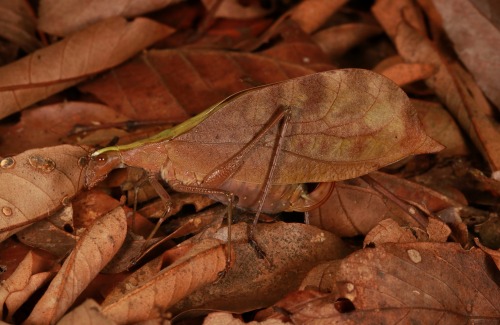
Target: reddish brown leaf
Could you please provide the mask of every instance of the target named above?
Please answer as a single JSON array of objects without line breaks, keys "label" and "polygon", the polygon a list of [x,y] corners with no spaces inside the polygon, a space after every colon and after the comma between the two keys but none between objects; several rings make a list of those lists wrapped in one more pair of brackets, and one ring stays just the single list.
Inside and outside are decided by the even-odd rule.
[{"label": "reddish brown leaf", "polygon": [[312,33],[324,24],[331,15],[332,15],[348,1],[346,0],[307,0],[300,3],[295,7],[292,10],[290,14],[290,18],[297,22],[305,32]]},{"label": "reddish brown leaf", "polygon": [[49,271],[52,265],[52,261],[49,259],[45,259],[38,255],[33,254],[30,250],[26,256],[19,264],[13,274],[6,280],[1,282],[0,289],[0,305],[2,308],[0,311],[0,318],[10,320],[15,311],[37,290],[54,276],[54,272]]},{"label": "reddish brown leaf", "polygon": [[[44,106],[26,110],[22,112],[20,121],[14,125],[0,125],[0,131],[2,135],[2,145],[0,148],[0,155],[13,155],[31,149],[58,145],[66,143],[67,138],[74,129],[75,125],[95,125],[96,122],[106,123],[119,122],[125,122],[128,118],[120,114],[106,106],[98,104],[79,102],[64,102],[57,104]],[[126,140],[126,134],[122,131],[121,133],[112,133]],[[108,130],[107,137],[113,137]],[[95,142],[89,144],[94,145]]]},{"label": "reddish brown leaf", "polygon": [[314,34],[313,39],[323,50],[326,53],[331,57],[340,57],[353,47],[361,43],[371,37],[382,33],[382,29],[378,25],[363,23],[353,23],[349,24],[345,24],[324,29]]},{"label": "reddish brown leaf", "polygon": [[112,18],[92,26],[48,47],[37,51],[11,64],[0,68],[1,79],[0,80],[0,118],[7,116],[55,93],[76,84],[88,76],[120,64],[141,50],[173,32],[170,28],[144,18],[139,18],[129,23],[121,18]]},{"label": "reddish brown leaf", "polygon": [[245,53],[229,53],[225,51],[191,50],[154,50],[146,53],[137,59],[114,70],[102,78],[81,86],[81,90],[91,93],[109,105],[118,109],[123,114],[132,119],[147,120],[161,119],[172,122],[179,122],[202,111],[233,93],[255,86],[281,81],[291,78],[305,75],[314,72],[303,67],[282,62],[258,55]]},{"label": "reddish brown leaf", "polygon": [[179,2],[183,0],[148,0],[136,2],[131,2],[127,0],[92,1],[81,2],[77,0],[41,0],[39,6],[39,17],[38,28],[50,34],[61,36],[65,36],[83,29],[93,24],[110,17],[119,16],[130,18],[152,11],[157,10],[172,4]]},{"label": "reddish brown leaf", "polygon": [[74,309],[63,317],[57,324],[60,325],[90,324],[93,325],[115,325],[116,323],[106,318],[102,313],[99,304],[94,301],[89,299]]},{"label": "reddish brown leaf", "polygon": [[106,317],[120,324],[142,321],[160,316],[163,311],[174,304],[183,297],[189,294],[195,290],[208,284],[216,280],[219,272],[223,270],[225,266],[225,251],[224,246],[218,240],[210,239],[201,242],[190,250],[189,253],[175,263],[154,276],[143,283],[139,283],[137,287],[124,293],[119,299],[104,306],[102,311]]},{"label": "reddish brown leaf", "polygon": [[424,34],[426,30],[423,14],[420,8],[413,0],[377,0],[371,9],[375,17],[379,22],[390,37],[394,38],[397,32],[397,29],[400,23],[404,20],[415,29],[421,33]]},{"label": "reddish brown leaf", "polygon": [[[438,323],[443,324],[455,324],[482,321],[489,324],[496,323],[500,314],[500,292],[494,278],[498,275],[498,271],[492,270],[483,252],[479,249],[463,250],[458,244],[444,243],[412,243],[408,244],[386,244],[373,249],[365,249],[357,252],[343,260],[335,278],[334,296],[321,301],[317,301],[291,316],[294,321],[300,323],[316,321],[316,324],[330,324],[334,322],[353,322],[357,324],[390,323],[409,323],[416,322],[428,324]],[[332,301],[348,303],[351,307],[351,312],[344,313],[336,309]]]},{"label": "reddish brown leaf", "polygon": [[[263,307],[273,303],[286,293],[296,289],[309,269],[324,260],[339,258],[347,253],[348,249],[339,238],[329,233],[308,225],[279,223],[258,225],[256,231],[256,240],[258,244],[266,254],[266,259],[260,259],[253,248],[248,244],[247,225],[241,223],[232,227],[232,246],[234,250],[234,264],[226,275],[217,282],[197,291],[173,307],[173,313],[194,308],[226,310],[241,312]],[[227,228],[222,228],[215,234],[216,238],[227,239]]]},{"label": "reddish brown leaf", "polygon": [[421,35],[410,26],[404,22],[399,25],[394,41],[401,55],[410,62],[424,62],[433,64],[440,68],[434,77],[426,80],[426,84],[433,89],[467,133],[488,162],[493,173],[493,178],[500,178],[500,136],[500,128],[494,119],[492,110],[479,89],[470,76],[458,64],[449,64],[435,48],[428,39]]},{"label": "reddish brown leaf", "polygon": [[397,85],[401,86],[417,81],[426,79],[434,75],[436,71],[434,66],[430,64],[412,63],[408,63],[400,62],[401,58],[399,56],[395,57],[390,57],[380,63],[372,70],[383,75],[394,81]]},{"label": "reddish brown leaf", "polygon": [[464,156],[469,153],[469,149],[463,134],[454,118],[450,114],[442,105],[436,102],[432,102],[420,100],[412,100],[412,103],[418,113],[419,118],[423,125],[426,132],[429,136],[445,146],[443,150],[438,153],[439,156]]},{"label": "reddish brown leaf", "polygon": [[74,250],[67,258],[57,275],[52,281],[44,295],[38,302],[26,322],[26,324],[47,324],[55,322],[60,319],[80,294],[90,282],[111,259],[121,246],[125,238],[127,226],[126,225],[126,217],[122,208],[117,208],[96,221],[81,238],[78,242]]},{"label": "reddish brown leaf", "polygon": [[0,28],[0,36],[5,39],[20,46],[25,51],[29,53],[40,47],[40,43],[37,39],[35,35],[36,22],[35,17],[29,4],[22,0],[3,1],[0,5],[0,24],[3,28]]},{"label": "reddish brown leaf", "polygon": [[492,1],[476,0],[464,0],[452,1],[432,0],[442,19],[443,27],[451,41],[456,52],[462,61],[473,75],[479,86],[493,103],[500,109],[500,91],[498,74],[496,67],[500,67],[500,24],[494,22],[500,15],[500,7]]},{"label": "reddish brown leaf", "polygon": [[55,147],[30,150],[13,157],[7,157],[0,161],[0,204],[2,216],[0,220],[0,232],[2,236],[6,236],[35,221],[45,217],[60,208],[83,187],[81,157],[87,156],[87,151],[83,148],[65,145]]},{"label": "reddish brown leaf", "polygon": [[262,7],[258,1],[251,1],[245,6],[241,5],[238,1],[228,0],[202,0],[203,3],[207,10],[211,10],[216,5],[218,6],[213,14],[213,17],[220,18],[245,19],[249,19],[262,17],[270,13],[270,10]]}]

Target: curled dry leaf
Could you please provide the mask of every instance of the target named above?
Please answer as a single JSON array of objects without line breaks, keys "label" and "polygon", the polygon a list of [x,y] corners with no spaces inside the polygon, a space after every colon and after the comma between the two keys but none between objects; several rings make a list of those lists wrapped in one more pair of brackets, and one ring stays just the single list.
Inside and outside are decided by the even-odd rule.
[{"label": "curled dry leaf", "polygon": [[76,84],[88,76],[118,65],[148,46],[172,33],[173,29],[141,17],[129,23],[122,18],[111,18],[72,35],[61,41],[45,48],[39,50],[21,59],[6,66],[0,67],[0,73],[3,77],[0,81],[0,118],[7,116],[53,94]]},{"label": "curled dry leaf", "polygon": [[297,22],[305,32],[310,33],[315,31],[325,23],[328,19],[332,15],[348,1],[346,0],[306,0],[294,7],[289,14],[291,19]]},{"label": "curled dry leaf", "polygon": [[125,212],[120,206],[96,221],[81,237],[72,253],[68,257],[42,297],[38,302],[27,320],[24,324],[46,324],[53,323],[60,319],[80,294],[95,277],[99,272],[111,259],[121,246],[125,238],[127,228]]},{"label": "curled dry leaf", "polygon": [[65,36],[83,29],[88,26],[110,17],[117,16],[130,18],[180,2],[183,0],[152,0],[142,1],[116,0],[101,1],[95,0],[82,2],[77,0],[41,0],[39,6],[39,15],[38,28],[50,34],[61,36]]},{"label": "curled dry leaf", "polygon": [[213,14],[213,18],[220,18],[243,19],[250,19],[262,17],[270,13],[272,11],[269,9],[263,8],[258,1],[250,1],[245,7],[237,1],[231,0],[201,0],[208,11],[212,10],[213,6],[218,6]]},{"label": "curled dry leaf", "polygon": [[489,164],[492,172],[493,178],[500,179],[500,137],[500,128],[495,120],[492,109],[473,80],[471,76],[457,64],[449,64],[429,40],[403,21],[399,25],[394,41],[401,56],[410,62],[424,62],[436,65],[438,69],[435,76],[426,80],[426,84],[433,89],[475,144]]},{"label": "curled dry leaf", "polygon": [[500,26],[494,22],[500,14],[499,8],[497,4],[488,4],[488,1],[480,1],[462,0],[452,1],[432,0],[442,19],[442,26],[450,39],[456,52],[469,71],[473,74],[474,78],[485,94],[499,109],[500,107],[500,92],[498,72],[494,67],[500,67]]},{"label": "curled dry leaf", "polygon": [[102,310],[105,316],[119,324],[138,322],[158,317],[168,308],[187,295],[197,289],[215,281],[218,277],[219,272],[223,271],[225,267],[225,247],[219,240],[207,239],[194,246],[189,252],[180,259],[151,278],[128,291],[114,301],[104,305]]},{"label": "curled dry leaf", "polygon": [[394,38],[397,32],[397,28],[403,19],[416,30],[423,34],[425,33],[426,27],[424,17],[422,11],[416,2],[412,0],[400,0],[396,1],[392,0],[377,0],[371,9],[375,17],[385,30],[389,37]]},{"label": "curled dry leaf", "polygon": [[[398,86],[402,86],[413,82],[423,80],[428,78],[435,74],[435,68],[432,64],[409,63],[401,63],[396,63],[392,65],[383,68],[375,67],[373,70],[385,76],[395,82]],[[384,62],[380,63],[383,64]]]},{"label": "curled dry leaf", "polygon": [[[406,244],[385,244],[376,248],[357,251],[342,261],[335,275],[333,294],[322,301],[315,301],[289,317],[297,323],[315,322],[321,324],[329,324],[333,322],[364,324],[382,323],[387,324],[399,323],[452,324],[462,324],[482,321],[488,324],[496,323],[500,314],[500,293],[495,279],[498,275],[498,270],[491,268],[491,262],[480,249],[466,251],[457,244],[447,243],[408,243]],[[350,312],[339,312],[331,300],[350,305]]]},{"label": "curled dry leaf", "polygon": [[47,216],[68,203],[70,198],[83,188],[82,167],[80,158],[87,155],[85,148],[67,145],[29,150],[16,156],[3,158],[0,162],[0,234],[12,233],[16,230]]},{"label": "curled dry leaf", "polygon": [[0,17],[0,24],[2,27],[0,30],[0,36],[5,39],[20,46],[25,51],[29,53],[40,47],[40,43],[35,36],[36,24],[36,20],[28,3],[21,0],[13,0],[11,1],[3,1],[0,5],[0,11],[3,13]]},{"label": "curled dry leaf", "polygon": [[331,57],[340,57],[353,47],[361,43],[371,37],[382,33],[382,29],[377,25],[365,23],[349,23],[324,29],[314,34],[313,39],[319,45],[323,51]]},{"label": "curled dry leaf", "polygon": [[64,316],[57,324],[60,325],[78,325],[82,324],[101,325],[115,325],[116,323],[108,319],[102,314],[101,309],[98,303],[93,300],[89,299],[83,303]]},{"label": "curled dry leaf", "polygon": [[[197,291],[178,303],[172,310],[173,313],[193,309],[208,309],[227,310],[237,312],[243,312],[270,305],[279,299],[285,294],[296,289],[305,275],[312,267],[325,260],[340,258],[346,255],[349,251],[343,242],[337,237],[318,228],[302,224],[289,224],[280,222],[272,224],[261,224],[257,225],[255,236],[256,241],[266,255],[266,259],[260,259],[253,248],[248,243],[247,224],[242,223],[232,226],[232,246],[234,250],[234,264],[224,278]],[[227,228],[222,228],[215,234],[216,238],[227,240]]]},{"label": "curled dry leaf", "polygon": [[9,320],[17,309],[37,290],[44,284],[51,279],[54,273],[49,271],[52,265],[51,261],[35,254],[30,251],[19,264],[16,269],[9,278],[1,283],[0,288],[0,306],[3,306],[0,310],[0,319],[5,319]]}]

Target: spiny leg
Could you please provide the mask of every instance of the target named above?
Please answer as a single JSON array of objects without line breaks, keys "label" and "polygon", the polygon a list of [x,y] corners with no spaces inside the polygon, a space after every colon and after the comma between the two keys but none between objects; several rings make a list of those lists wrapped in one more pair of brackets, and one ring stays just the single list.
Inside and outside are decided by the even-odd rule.
[{"label": "spiny leg", "polygon": [[255,230],[261,213],[272,184],[272,180],[273,178],[278,164],[279,154],[283,145],[284,140],[291,116],[290,111],[286,109],[283,120],[280,126],[280,131],[278,135],[278,139],[277,143],[274,148],[271,162],[271,166],[268,174],[265,181],[264,188],[261,196],[259,200],[259,205],[255,217],[251,226],[248,233],[248,239],[250,244],[256,251],[260,258],[265,257],[265,254],[257,243],[255,239]]}]

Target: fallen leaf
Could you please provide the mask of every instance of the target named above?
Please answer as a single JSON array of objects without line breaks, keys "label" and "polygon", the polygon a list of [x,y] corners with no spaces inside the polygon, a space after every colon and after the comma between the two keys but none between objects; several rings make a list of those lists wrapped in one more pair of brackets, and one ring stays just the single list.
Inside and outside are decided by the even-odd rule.
[{"label": "fallen leaf", "polygon": [[244,321],[238,318],[235,318],[232,314],[224,312],[214,312],[207,315],[203,322],[203,325],[242,325],[246,324],[251,325],[275,325],[292,324],[288,322],[282,322],[281,320],[273,319],[266,320],[261,322],[259,321],[244,322]]},{"label": "fallen leaf", "polygon": [[[427,38],[423,36],[403,21],[399,26],[394,41],[401,56],[410,62],[424,62],[436,65],[438,69],[435,76],[426,80],[426,84],[433,89],[469,136],[488,162],[492,171],[492,178],[500,178],[500,146],[497,140],[500,136],[500,129],[493,117],[493,111],[477,86],[467,72],[457,65],[448,63]],[[416,47],[420,51],[414,51]]]},{"label": "fallen leaf", "polygon": [[498,85],[498,75],[494,67],[500,66],[500,25],[494,21],[500,15],[500,11],[498,6],[483,0],[462,0],[449,2],[440,0],[432,0],[434,5],[442,19],[442,26],[451,41],[456,52],[464,64],[474,77],[478,85],[484,92],[487,97],[495,104],[497,108],[500,108],[500,88]]},{"label": "fallen leaf", "polygon": [[67,138],[75,128],[75,125],[95,125],[96,122],[104,123],[121,122],[126,122],[129,118],[104,105],[82,102],[63,102],[56,104],[33,108],[22,111],[20,121],[14,125],[0,125],[0,132],[2,135],[2,145],[0,148],[0,155],[6,156],[16,154],[31,149],[58,145],[68,143]]},{"label": "fallen leaf", "polygon": [[383,75],[395,82],[398,86],[402,86],[413,82],[423,80],[428,78],[434,75],[435,71],[435,67],[431,64],[411,63],[397,62],[393,62],[392,56],[386,60],[392,61],[388,65],[385,60],[380,63],[372,70]]},{"label": "fallen leaf", "polygon": [[52,281],[44,295],[38,302],[28,318],[24,324],[47,324],[55,322],[61,318],[88,284],[111,259],[121,246],[124,240],[127,228],[126,223],[126,217],[122,208],[117,208],[96,221],[80,239],[72,253],[67,258],[56,276]]},{"label": "fallen leaf", "polygon": [[10,321],[12,316],[21,305],[38,289],[52,278],[56,274],[50,270],[54,263],[51,259],[45,259],[41,256],[37,255],[30,251],[19,264],[16,269],[9,278],[1,283],[0,288],[0,305],[2,308],[0,311],[0,318],[5,319]]},{"label": "fallen leaf", "polygon": [[126,115],[131,119],[146,120],[160,119],[173,122],[181,122],[190,116],[199,113],[211,105],[216,103],[233,93],[255,86],[276,82],[312,73],[313,71],[303,67],[272,59],[260,55],[245,53],[229,53],[225,51],[203,50],[151,50],[138,58],[114,70],[100,78],[79,87],[82,91],[91,93],[109,106],[119,109],[120,113]]},{"label": "fallen leaf", "polygon": [[93,300],[89,299],[77,307],[67,314],[56,323],[59,325],[76,325],[83,324],[102,325],[112,325],[117,324],[112,321],[108,319],[102,314],[101,309],[98,303]]},{"label": "fallen leaf", "polygon": [[13,233],[21,227],[28,225],[49,215],[69,202],[72,197],[83,188],[81,157],[87,156],[87,152],[84,148],[67,145],[29,150],[16,156],[3,158],[0,162],[0,202],[2,217],[0,221],[0,233]]},{"label": "fallen leaf", "polygon": [[308,0],[301,2],[290,11],[290,19],[296,21],[306,33],[311,33],[315,31],[325,23],[329,17],[335,13],[340,8],[347,3],[347,0]]},{"label": "fallen leaf", "polygon": [[371,9],[372,12],[375,17],[382,26],[387,34],[392,39],[396,36],[398,27],[404,19],[412,28],[425,35],[426,27],[424,17],[421,9],[415,1],[411,0],[377,0]]},{"label": "fallen leaf", "polygon": [[172,33],[172,29],[145,18],[138,18],[134,21],[128,23],[122,18],[111,18],[72,35],[61,41],[45,48],[39,50],[15,62],[0,68],[1,77],[0,82],[0,118],[7,116],[53,94],[76,84],[89,76],[118,65],[148,46]]},{"label": "fallen leaf", "polygon": [[[212,309],[242,312],[264,307],[275,302],[285,294],[296,289],[299,285],[301,280],[312,267],[324,260],[339,258],[345,255],[349,250],[339,238],[327,232],[311,226],[300,224],[279,223],[257,225],[255,236],[256,241],[266,255],[266,259],[259,259],[254,249],[248,244],[247,229],[247,224],[240,223],[232,226],[232,245],[234,252],[234,264],[226,275],[216,283],[211,284],[195,292],[175,305],[171,311],[175,314],[181,311],[193,309]],[[222,228],[215,234],[215,238],[227,240],[227,228]]]},{"label": "fallen leaf", "polygon": [[123,294],[118,300],[103,306],[102,312],[108,318],[119,324],[138,322],[157,317],[183,297],[197,289],[215,281],[220,273],[225,267],[225,248],[217,239],[203,241],[192,248],[189,253],[145,282]]},{"label": "fallen leaf", "polygon": [[27,2],[20,0],[4,1],[0,5],[0,9],[2,13],[0,20],[1,27],[0,32],[0,36],[5,39],[20,46],[25,51],[29,53],[35,50],[41,46],[40,40],[39,42],[35,35],[36,23],[36,19],[32,12],[32,9]]},{"label": "fallen leaf", "polygon": [[[485,259],[485,255],[480,249],[464,250],[458,244],[446,243],[411,243],[407,244],[385,244],[373,249],[364,249],[354,253],[342,261],[335,278],[335,284],[332,295],[320,301],[314,301],[315,306],[305,306],[302,310],[289,317],[297,323],[314,322],[324,324],[335,322],[353,322],[357,324],[390,323],[431,323],[450,324],[467,323],[481,320],[487,323],[496,323],[500,314],[500,292],[494,280],[499,271],[491,269],[489,260]],[[350,312],[338,310],[332,300],[350,307]]]},{"label": "fallen leaf", "polygon": [[93,24],[114,16],[120,16],[128,18],[134,17],[148,12],[157,10],[173,4],[181,2],[183,0],[156,0],[133,2],[126,0],[113,0],[104,2],[98,1],[92,1],[81,2],[77,0],[41,0],[39,6],[39,15],[38,28],[47,33],[59,36],[65,36],[83,29]]},{"label": "fallen leaf", "polygon": [[257,1],[251,1],[245,6],[240,3],[240,2],[232,0],[202,0],[202,2],[206,8],[209,12],[214,6],[218,6],[212,16],[218,18],[247,19],[252,19],[262,17],[270,13],[272,11],[265,8]]},{"label": "fallen leaf", "polygon": [[318,44],[325,53],[334,58],[342,56],[353,47],[374,36],[382,33],[382,29],[378,26],[374,24],[362,23],[349,23],[331,27],[316,32],[313,36],[314,41]]}]

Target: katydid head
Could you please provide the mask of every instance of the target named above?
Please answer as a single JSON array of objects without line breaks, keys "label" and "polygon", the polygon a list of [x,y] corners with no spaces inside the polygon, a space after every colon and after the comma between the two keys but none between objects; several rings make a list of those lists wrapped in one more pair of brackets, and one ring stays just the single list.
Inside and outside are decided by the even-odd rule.
[{"label": "katydid head", "polygon": [[117,168],[121,168],[125,167],[123,160],[122,153],[118,150],[114,151],[110,150],[105,151],[99,150],[90,155],[90,159],[88,163],[85,175],[85,179],[86,187],[90,188],[94,187],[97,183],[104,179],[111,171]]}]

